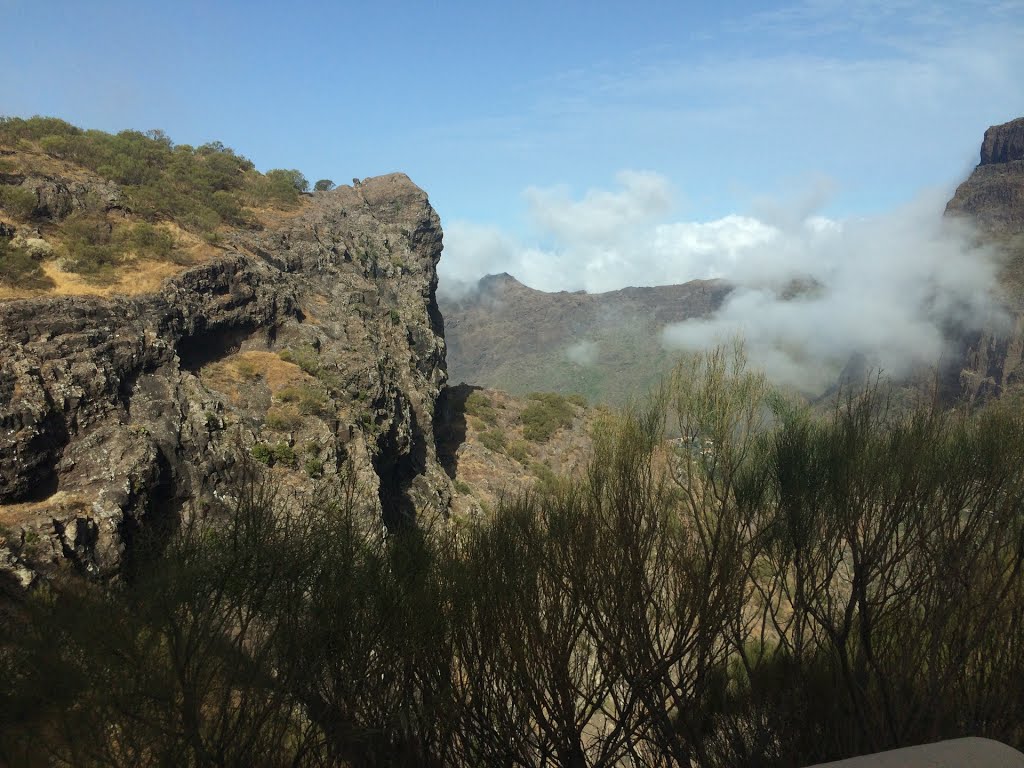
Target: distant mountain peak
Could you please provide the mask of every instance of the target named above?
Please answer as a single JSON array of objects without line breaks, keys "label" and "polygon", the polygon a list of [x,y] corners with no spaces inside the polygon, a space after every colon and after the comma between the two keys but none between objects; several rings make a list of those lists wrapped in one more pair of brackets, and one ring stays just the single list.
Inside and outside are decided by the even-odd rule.
[{"label": "distant mountain peak", "polygon": [[981,150],[981,165],[996,164],[1024,160],[1024,116],[1003,124],[990,127],[986,130]]},{"label": "distant mountain peak", "polygon": [[481,278],[479,282],[481,288],[488,288],[498,286],[506,287],[507,286],[523,286],[516,278],[506,272],[496,274],[488,274]]}]

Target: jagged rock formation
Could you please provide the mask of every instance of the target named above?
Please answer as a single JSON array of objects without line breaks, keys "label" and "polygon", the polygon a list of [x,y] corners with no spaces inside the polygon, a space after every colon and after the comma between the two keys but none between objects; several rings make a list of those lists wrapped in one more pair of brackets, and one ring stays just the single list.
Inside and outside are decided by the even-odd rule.
[{"label": "jagged rock formation", "polygon": [[965,216],[976,225],[980,237],[995,247],[1001,260],[1001,298],[1007,317],[996,326],[980,331],[957,331],[952,351],[942,365],[941,393],[946,400],[984,400],[1017,390],[1024,381],[1024,117],[992,127],[985,132],[981,150],[981,161],[967,180],[960,185],[946,207],[946,216]]},{"label": "jagged rock formation", "polygon": [[661,331],[666,325],[715,312],[731,289],[723,280],[692,281],[682,285],[630,288],[599,294],[572,292],[547,293],[527,287],[508,274],[483,277],[474,292],[458,299],[441,297],[441,306],[446,322],[449,370],[452,381],[497,388],[516,394],[547,390],[582,393],[595,402],[621,403],[633,396],[644,395],[671,363],[672,358],[661,346]]},{"label": "jagged rock formation", "polygon": [[[283,213],[261,231],[233,230],[222,253],[165,281],[158,292],[128,297],[47,297],[0,302],[0,560],[25,583],[39,564],[70,561],[89,573],[112,574],[125,565],[138,532],[172,524],[222,493],[229,477],[259,445],[277,450],[276,483],[299,488],[312,482],[302,470],[303,450],[310,475],[329,475],[349,459],[376,494],[375,508],[389,525],[447,513],[451,485],[436,459],[433,428],[435,404],[446,380],[443,324],[434,296],[443,238],[439,221],[425,194],[403,175],[393,174],[306,197],[297,212]],[[58,218],[73,209],[76,194],[116,196],[116,189],[81,189],[64,179],[44,179],[39,214]],[[295,397],[313,398],[310,408],[272,421],[266,408],[288,394],[272,377],[286,378]]]}]

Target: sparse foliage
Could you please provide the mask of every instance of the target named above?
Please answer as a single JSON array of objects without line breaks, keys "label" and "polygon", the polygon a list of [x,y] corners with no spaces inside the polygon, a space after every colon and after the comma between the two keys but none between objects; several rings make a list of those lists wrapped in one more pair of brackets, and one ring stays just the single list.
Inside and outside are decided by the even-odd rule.
[{"label": "sparse foliage", "polygon": [[[0,631],[0,761],[19,766],[43,744],[51,761],[83,765],[287,765],[722,766],[794,766],[970,733],[1024,746],[1024,631],[1024,420],[1015,409],[995,408],[978,414],[940,413],[926,405],[896,413],[880,383],[840,399],[833,413],[821,418],[772,395],[763,377],[747,370],[739,348],[689,359],[651,402],[600,422],[586,476],[567,480],[549,472],[529,495],[507,498],[482,520],[460,523],[457,536],[428,538],[414,528],[382,538],[354,472],[289,505],[254,482],[240,485],[226,522],[194,521],[173,538],[165,554],[118,587],[57,582]],[[266,463],[287,463],[284,443],[264,446]]]}]

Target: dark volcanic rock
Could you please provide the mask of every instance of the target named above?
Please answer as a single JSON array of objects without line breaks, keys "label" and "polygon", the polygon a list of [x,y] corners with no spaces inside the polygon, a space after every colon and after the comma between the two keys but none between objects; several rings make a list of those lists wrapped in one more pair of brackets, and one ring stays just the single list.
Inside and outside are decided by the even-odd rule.
[{"label": "dark volcanic rock", "polygon": [[947,215],[965,215],[973,219],[987,237],[1000,238],[1024,234],[1024,117],[1005,124],[991,127],[986,131],[981,152],[981,162],[966,181],[959,186],[946,208]]},{"label": "dark volcanic rock", "polygon": [[[295,430],[267,432],[266,411],[251,408],[264,384],[257,377],[235,400],[209,385],[204,370],[245,353],[283,366],[277,352],[302,350],[316,379],[292,364],[289,369],[315,383],[325,400],[302,428],[315,445],[327,475],[350,460],[369,493],[370,509],[390,524],[403,524],[446,513],[451,498],[450,483],[437,462],[432,428],[435,403],[446,379],[442,320],[434,298],[442,240],[441,225],[425,194],[403,175],[395,174],[307,197],[298,213],[284,215],[260,231],[234,231],[226,255],[168,278],[156,294],[117,298],[67,297],[0,302],[0,527],[0,550],[14,538],[36,544],[0,553],[0,566],[26,576],[25,562],[70,561],[89,573],[115,573],[132,557],[131,545],[142,529],[164,528],[223,495],[232,475],[259,441],[296,443]],[[283,484],[298,488],[308,481],[300,466],[297,470],[274,469]],[[65,210],[59,194],[46,202],[56,217]]]},{"label": "dark volcanic rock", "polygon": [[1024,382],[1024,117],[1005,124],[991,127],[985,133],[981,151],[981,162],[958,188],[946,208],[946,215],[964,217],[975,225],[980,239],[990,244],[997,250],[1000,260],[1001,301],[1005,317],[983,330],[950,329],[951,344],[940,369],[941,396],[947,401],[966,400],[983,401],[1020,387]]},{"label": "dark volcanic rock", "polygon": [[1004,124],[990,127],[985,133],[981,150],[981,165],[996,164],[1024,160],[1024,118],[1020,118]]}]

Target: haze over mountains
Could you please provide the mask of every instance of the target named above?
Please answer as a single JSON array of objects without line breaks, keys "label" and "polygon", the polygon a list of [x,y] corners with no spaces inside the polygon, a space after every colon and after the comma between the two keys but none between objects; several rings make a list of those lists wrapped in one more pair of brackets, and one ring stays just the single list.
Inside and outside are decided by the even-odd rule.
[{"label": "haze over mountains", "polygon": [[[942,201],[933,194],[887,216],[833,223],[807,215],[775,217],[771,231],[731,253],[703,257],[725,279],[593,294],[533,291],[508,275],[486,276],[473,291],[439,295],[446,324],[450,378],[522,393],[547,387],[614,403],[639,393],[665,370],[677,350],[703,348],[736,335],[746,338],[752,358],[777,381],[813,395],[831,386],[854,354],[897,378],[943,359],[945,392],[951,397],[981,389],[992,392],[1016,381],[1009,372],[988,368],[979,372],[979,343],[995,343],[982,330],[1009,329],[1016,321],[1024,275],[1021,262],[1024,185],[1024,118],[987,130],[978,166],[942,212]],[[1017,357],[1012,344],[995,357]],[[960,369],[972,371],[960,384]]]}]

